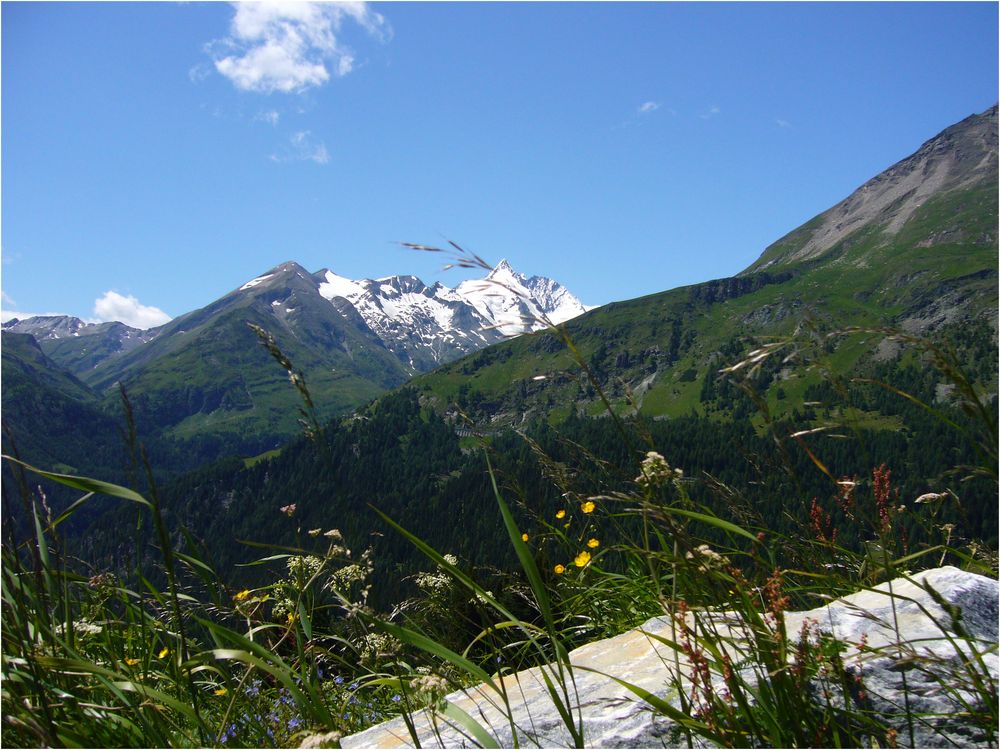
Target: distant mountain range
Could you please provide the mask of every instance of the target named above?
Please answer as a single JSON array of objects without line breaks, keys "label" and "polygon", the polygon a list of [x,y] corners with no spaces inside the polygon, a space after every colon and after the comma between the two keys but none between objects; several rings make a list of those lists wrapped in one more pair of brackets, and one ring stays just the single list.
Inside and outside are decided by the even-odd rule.
[{"label": "distant mountain range", "polygon": [[[247,324],[254,324],[269,332],[297,369],[302,371],[324,418],[349,410],[417,374],[504,339],[570,319],[588,308],[554,279],[517,273],[505,259],[482,280],[463,281],[454,290],[439,283],[429,287],[413,275],[351,281],[325,268],[312,274],[294,262],[286,262],[252,279],[210,305],[178,317],[159,328],[141,331],[116,322],[92,324],[67,316],[36,317],[4,323],[4,334],[29,334],[50,363],[76,379],[110,410],[118,409],[115,383],[121,383],[130,396],[143,433],[211,443],[204,456],[230,449],[252,450],[273,445],[297,429],[297,393],[288,385],[286,374],[267,354]],[[15,367],[14,360],[6,359],[5,367]]]}]

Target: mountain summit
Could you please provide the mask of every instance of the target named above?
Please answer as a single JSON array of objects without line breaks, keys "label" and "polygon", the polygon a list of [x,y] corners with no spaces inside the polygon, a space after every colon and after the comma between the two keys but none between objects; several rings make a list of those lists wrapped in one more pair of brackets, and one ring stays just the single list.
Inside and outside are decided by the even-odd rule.
[{"label": "mountain summit", "polygon": [[[917,151],[865,183],[845,199],[771,245],[744,273],[775,269],[804,261],[810,261],[846,249],[844,245],[857,245],[871,235],[879,235],[878,245],[885,246],[893,242],[910,220],[930,203],[951,195],[968,195],[970,190],[983,188],[994,193],[998,169],[998,109],[995,105],[982,113],[971,116],[949,127],[923,144]],[[959,221],[952,226],[943,226],[935,236],[924,238],[927,245],[976,240],[976,237],[958,237]],[[943,210],[954,210],[959,207],[941,206]]]},{"label": "mountain summit", "polygon": [[325,269],[315,274],[319,294],[328,300],[343,299],[351,304],[373,333],[413,371],[423,371],[508,337],[545,328],[550,323],[557,324],[581,314],[589,309],[557,282],[549,278],[519,274],[505,258],[482,279],[464,281],[453,289],[437,283],[429,287],[416,276],[394,276],[380,279],[350,280]]}]

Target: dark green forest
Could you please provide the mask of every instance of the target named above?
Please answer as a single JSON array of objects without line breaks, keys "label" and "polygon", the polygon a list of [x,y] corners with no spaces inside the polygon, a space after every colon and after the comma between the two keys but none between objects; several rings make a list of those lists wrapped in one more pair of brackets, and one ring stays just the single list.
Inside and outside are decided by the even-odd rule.
[{"label": "dark green forest", "polygon": [[[407,577],[428,566],[421,553],[379,518],[376,509],[443,552],[451,552],[472,569],[513,571],[517,566],[493,498],[484,448],[523,529],[547,522],[557,510],[592,495],[631,488],[637,459],[654,448],[684,470],[692,498],[721,516],[782,534],[815,535],[837,529],[839,545],[861,544],[860,530],[876,512],[871,483],[878,466],[891,472],[892,502],[905,505],[922,494],[952,489],[961,501],[942,509],[941,522],[960,522],[965,534],[995,548],[997,541],[997,506],[993,482],[956,468],[983,464],[974,439],[977,425],[957,409],[943,406],[934,413],[892,391],[872,385],[851,390],[855,404],[899,417],[903,428],[809,435],[807,444],[789,437],[812,415],[796,412],[760,432],[746,419],[719,421],[694,416],[667,420],[589,418],[574,414],[556,427],[541,422],[481,438],[459,438],[453,426],[420,402],[419,392],[409,387],[385,396],[347,421],[332,421],[315,438],[294,440],[277,455],[247,467],[242,459],[227,459],[165,484],[161,489],[163,511],[181,542],[180,528],[191,532],[186,542],[236,587],[265,584],[274,573],[263,566],[237,567],[266,555],[266,547],[299,546],[310,528],[339,528],[352,550],[372,548],[375,570],[372,602],[385,608],[413,593]],[[136,548],[153,560],[151,530],[137,526],[128,508],[118,508],[98,519],[78,544],[80,556],[100,570],[134,568]],[[894,376],[911,394],[932,400],[936,377],[926,366],[894,367]],[[752,400],[723,379],[714,395],[736,411],[752,412]],[[844,512],[836,480],[856,481],[857,514]],[[917,549],[923,540],[920,524],[903,522],[896,531],[904,545]],[[809,402],[836,399],[835,385],[828,383],[810,387]],[[635,530],[623,519],[603,542],[612,545]],[[278,509],[293,504],[297,507],[294,524]]]}]

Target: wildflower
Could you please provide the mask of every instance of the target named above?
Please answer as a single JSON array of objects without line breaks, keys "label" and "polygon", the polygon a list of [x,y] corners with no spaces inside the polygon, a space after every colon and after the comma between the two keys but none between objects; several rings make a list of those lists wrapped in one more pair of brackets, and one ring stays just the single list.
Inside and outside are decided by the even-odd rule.
[{"label": "wildflower", "polygon": [[565,566],[561,564],[557,564],[554,568],[554,572],[558,575],[564,574],[565,570]]},{"label": "wildflower", "polygon": [[138,664],[139,663],[139,659],[135,658],[125,658],[124,661],[127,666],[134,666]]},{"label": "wildflower", "polygon": [[290,611],[287,615],[287,622],[290,626],[292,624],[298,619],[296,614],[291,612]]},{"label": "wildflower", "polygon": [[565,509],[561,509],[556,512],[555,517],[555,518],[560,520],[565,517],[566,513]]},{"label": "wildflower", "polygon": [[929,492],[917,497],[913,502],[916,504],[926,504],[940,499],[946,496],[948,493],[939,493]]},{"label": "wildflower", "polygon": [[233,596],[234,600],[238,602],[246,600],[250,594],[250,590],[242,590]]},{"label": "wildflower", "polygon": [[297,505],[293,503],[279,508],[280,511],[290,517],[294,515]]},{"label": "wildflower", "polygon": [[398,694],[394,694],[396,695],[393,695],[391,700],[395,703],[397,703],[401,701],[401,696]]},{"label": "wildflower", "polygon": [[410,684],[411,689],[416,693],[417,698],[427,705],[432,705],[436,706],[442,704],[445,696],[448,692],[449,688],[447,680],[436,675],[427,675],[422,677],[413,679]]},{"label": "wildflower", "polygon": [[592,538],[587,541],[587,546],[592,549],[597,547],[600,545],[600,541],[596,538]]},{"label": "wildflower", "polygon": [[342,536],[341,532],[337,529],[331,529],[324,533],[324,537],[325,537],[337,540],[342,540]]},{"label": "wildflower", "polygon": [[590,514],[595,510],[596,506],[593,501],[588,500],[581,504],[581,511],[586,514]]},{"label": "wildflower", "polygon": [[225,696],[228,692],[227,688],[223,687],[213,690],[213,694],[217,696]]},{"label": "wildflower", "polygon": [[891,486],[891,470],[888,469],[884,463],[873,470],[873,491],[882,534],[888,532],[890,525],[888,507],[888,502]]},{"label": "wildflower", "polygon": [[169,647],[165,646],[158,654],[158,658],[163,659],[170,653]]},{"label": "wildflower", "polygon": [[523,533],[521,538],[523,542],[527,542],[529,540],[529,536],[527,533]]},{"label": "wildflower", "polygon": [[308,531],[308,535],[311,537],[315,537],[322,533],[322,529],[320,528],[316,528]]},{"label": "wildflower", "polygon": [[636,483],[645,488],[654,488],[660,486],[670,479],[679,479],[684,473],[679,469],[672,469],[662,455],[654,451],[649,451],[641,463],[641,474],[635,478]]},{"label": "wildflower", "polygon": [[590,562],[591,558],[591,554],[587,551],[583,551],[578,554],[574,560],[574,564],[578,567],[582,568],[586,566]]},{"label": "wildflower", "polygon": [[334,680],[335,684],[339,685],[343,683],[345,679],[341,676],[339,675],[334,678]]},{"label": "wildflower", "polygon": [[301,720],[297,717],[292,717],[288,722],[288,727],[291,731],[295,729],[301,725]]}]

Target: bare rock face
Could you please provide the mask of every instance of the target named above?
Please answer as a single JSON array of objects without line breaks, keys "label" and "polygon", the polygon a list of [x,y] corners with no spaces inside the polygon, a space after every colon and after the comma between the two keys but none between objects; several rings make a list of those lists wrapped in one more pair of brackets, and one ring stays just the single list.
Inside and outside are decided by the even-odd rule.
[{"label": "bare rock face", "polygon": [[[887,724],[896,728],[899,746],[930,747],[988,747],[996,743],[962,719],[962,713],[977,701],[968,665],[974,662],[996,695],[998,674],[997,645],[998,581],[950,567],[944,567],[888,582],[805,612],[785,613],[786,628],[791,638],[805,624],[844,643],[843,661],[862,671],[866,708],[879,713]],[[580,647],[569,654],[574,669],[565,696],[587,747],[687,747],[674,724],[612,678],[618,678],[679,706],[670,686],[678,670],[684,685],[691,667],[658,639],[676,638],[670,617],[658,617],[627,633]],[[507,698],[485,684],[449,694],[445,700],[484,727],[500,746],[573,747],[574,743],[552,700],[540,668],[532,668],[495,680]],[[479,743],[450,713],[423,711],[411,718],[422,747],[474,747]],[[411,747],[415,745],[402,716],[342,740],[342,747]],[[711,615],[716,628],[731,636],[734,653],[738,653],[743,626],[731,613]],[[901,708],[908,703],[915,721],[907,722]],[[544,667],[551,680],[558,672],[557,665]]]}]

